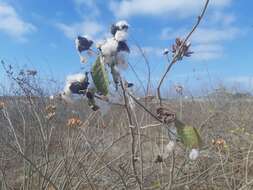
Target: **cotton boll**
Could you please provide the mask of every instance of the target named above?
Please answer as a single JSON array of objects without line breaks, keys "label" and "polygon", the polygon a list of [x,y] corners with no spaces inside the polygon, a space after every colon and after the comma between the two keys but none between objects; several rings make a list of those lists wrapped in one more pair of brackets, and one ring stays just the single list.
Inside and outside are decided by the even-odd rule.
[{"label": "cotton boll", "polygon": [[107,39],[107,40],[103,45],[102,44],[100,48],[103,55],[106,56],[110,56],[115,55],[117,51],[118,43],[114,38],[111,38]]},{"label": "cotton boll", "polygon": [[196,160],[199,156],[199,150],[197,149],[192,149],[190,153],[189,154],[189,159],[192,160]]},{"label": "cotton boll", "polygon": [[118,27],[114,24],[111,25],[111,30],[110,31],[113,36],[115,36],[115,35],[117,31],[118,29],[119,31],[119,27]]},{"label": "cotton boll", "polygon": [[88,50],[91,46],[92,46],[93,42],[92,40],[88,39],[88,37],[84,37],[78,36],[75,40],[76,49],[80,52]]},{"label": "cotton boll", "polygon": [[71,83],[76,82],[83,82],[84,81],[86,77],[85,74],[80,73],[76,73],[78,74],[75,74],[67,76],[66,83],[66,85],[67,83],[70,87]]},{"label": "cotton boll", "polygon": [[130,53],[130,50],[126,42],[124,41],[119,41],[118,43],[117,52],[125,52]]},{"label": "cotton boll", "polygon": [[115,39],[118,41],[126,41],[128,37],[128,35],[127,31],[123,30],[118,30],[115,35]]},{"label": "cotton boll", "polygon": [[122,20],[120,21],[119,21],[114,25],[120,29],[120,30],[125,29],[127,30],[129,26],[130,25],[126,22],[128,21]]},{"label": "cotton boll", "polygon": [[72,93],[70,89],[71,84],[75,82],[82,82],[84,81],[86,77],[85,74],[79,73],[77,74],[75,74],[67,76],[66,81],[65,88],[64,86],[64,91],[62,95],[62,97],[65,101],[70,102],[71,102],[71,99]]}]

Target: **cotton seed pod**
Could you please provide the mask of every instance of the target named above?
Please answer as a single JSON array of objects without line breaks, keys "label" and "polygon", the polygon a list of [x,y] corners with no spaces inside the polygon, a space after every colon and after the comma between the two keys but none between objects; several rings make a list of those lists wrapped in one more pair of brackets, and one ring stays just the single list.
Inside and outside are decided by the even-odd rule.
[{"label": "cotton seed pod", "polygon": [[225,140],[221,138],[217,138],[219,139],[214,139],[213,138],[212,143],[218,150],[222,150],[227,148],[227,145]]},{"label": "cotton seed pod", "polygon": [[86,37],[79,36],[75,39],[76,49],[80,52],[88,50],[92,45],[93,43],[94,42]]},{"label": "cotton seed pod", "polygon": [[68,118],[67,125],[68,127],[72,128],[80,126],[82,123],[82,121],[78,118],[74,117],[69,119]]}]

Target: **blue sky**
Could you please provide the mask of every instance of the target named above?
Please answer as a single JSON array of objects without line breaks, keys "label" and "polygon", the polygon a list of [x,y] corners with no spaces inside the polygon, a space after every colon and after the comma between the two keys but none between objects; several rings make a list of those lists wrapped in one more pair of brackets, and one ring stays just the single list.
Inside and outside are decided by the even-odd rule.
[{"label": "blue sky", "polygon": [[[62,85],[66,75],[81,71],[81,65],[75,49],[74,40],[76,35],[87,35],[96,40],[101,40],[109,35],[109,26],[116,21],[122,19],[127,20],[130,25],[130,38],[128,43],[131,48],[129,60],[136,70],[142,80],[146,81],[145,75],[146,71],[143,59],[136,48],[133,39],[143,48],[150,62],[152,73],[152,85],[155,86],[166,66],[166,59],[162,54],[163,48],[170,48],[176,37],[183,37],[191,28],[204,3],[204,0],[108,0],[8,0],[0,0],[0,58],[18,67],[34,68],[38,70],[42,78],[55,78]],[[200,91],[206,88],[213,88],[221,83],[228,86],[250,91],[253,90],[253,67],[252,63],[253,57],[253,25],[252,16],[253,1],[219,0],[210,0],[210,5],[203,21],[197,31],[192,37],[191,41],[194,54],[191,58],[187,58],[177,64],[170,73],[163,88],[168,91],[175,84],[181,84],[193,91]],[[9,82],[4,75],[2,68],[0,68],[0,75],[1,83]],[[125,73],[126,79],[135,80],[130,70]],[[88,64],[85,69],[90,69]]]}]

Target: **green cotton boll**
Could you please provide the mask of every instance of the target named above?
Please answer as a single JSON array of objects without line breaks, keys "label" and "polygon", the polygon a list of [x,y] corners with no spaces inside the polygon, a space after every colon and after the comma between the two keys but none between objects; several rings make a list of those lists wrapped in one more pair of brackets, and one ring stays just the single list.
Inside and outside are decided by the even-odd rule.
[{"label": "green cotton boll", "polygon": [[191,149],[194,148],[200,148],[202,142],[201,139],[200,135],[198,131],[195,127],[185,125],[177,120],[176,125],[178,136],[181,140],[183,144],[187,147]]},{"label": "green cotton boll", "polygon": [[92,67],[92,73],[91,73],[93,81],[98,93],[103,94],[101,95],[107,96],[109,92],[109,81],[108,74],[105,68],[105,66],[100,60],[100,55],[95,62]]}]

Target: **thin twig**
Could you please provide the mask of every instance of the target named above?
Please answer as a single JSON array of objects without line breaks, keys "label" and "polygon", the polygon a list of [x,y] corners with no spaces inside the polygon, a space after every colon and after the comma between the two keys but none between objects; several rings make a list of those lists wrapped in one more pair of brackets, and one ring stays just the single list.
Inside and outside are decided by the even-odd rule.
[{"label": "thin twig", "polygon": [[174,56],[165,72],[161,78],[157,89],[157,94],[160,102],[160,106],[162,106],[162,99],[160,89],[163,82],[167,74],[171,69],[174,64],[178,61],[178,56],[181,51],[182,53],[182,49],[188,40],[197,28],[201,21],[207,9],[209,2],[209,0],[206,0],[205,6],[204,7],[200,15],[197,20],[196,24],[194,25],[192,29],[186,37],[183,42],[179,48],[179,52],[178,50],[177,52]]},{"label": "thin twig", "polygon": [[[134,126],[130,110],[129,106],[129,102],[127,97],[127,93],[123,82],[121,78],[120,81],[120,82],[123,93],[124,100],[125,104],[125,108],[128,116],[129,125],[132,125],[128,128],[130,129],[131,137],[131,149],[132,153],[131,157],[132,163],[132,167],[135,177],[136,180],[138,184],[140,190],[142,189],[142,185],[140,180],[138,176],[137,170],[136,169],[135,152],[135,141],[134,128],[131,126]],[[129,92],[128,95],[130,94]]]}]

